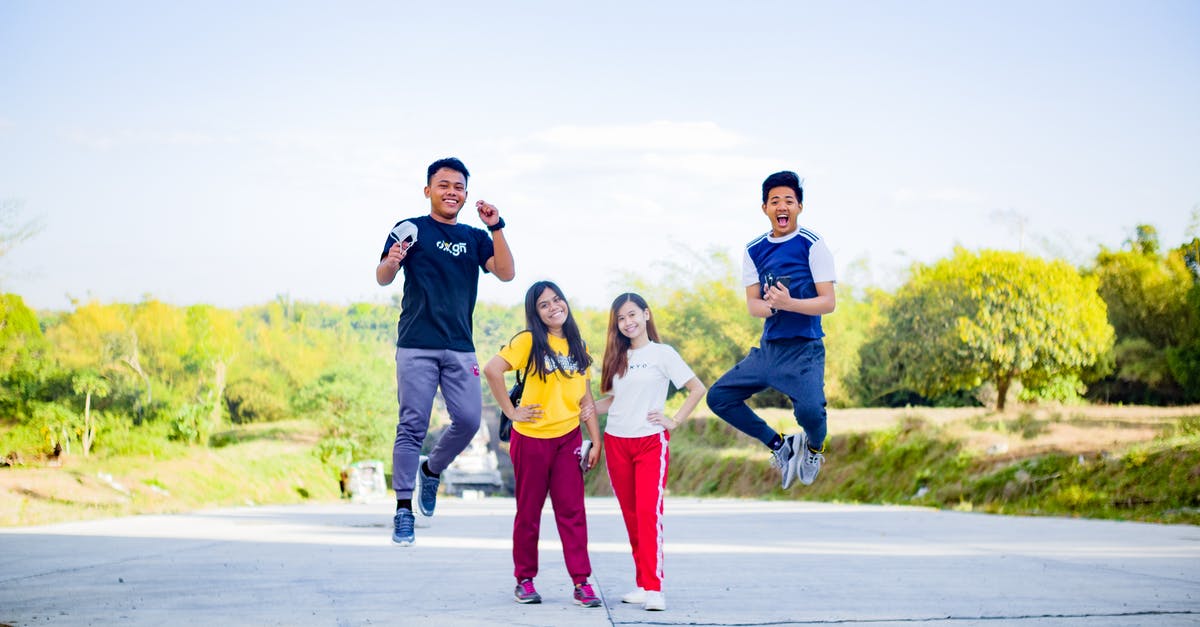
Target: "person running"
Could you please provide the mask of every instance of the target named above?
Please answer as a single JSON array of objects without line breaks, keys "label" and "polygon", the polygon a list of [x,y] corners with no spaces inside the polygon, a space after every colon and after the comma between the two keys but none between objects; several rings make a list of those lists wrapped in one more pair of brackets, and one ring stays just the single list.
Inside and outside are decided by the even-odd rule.
[{"label": "person running", "polygon": [[[603,604],[588,581],[591,574],[585,505],[583,473],[597,464],[602,446],[590,388],[591,359],[568,303],[558,285],[546,280],[532,284],[525,296],[526,331],[520,332],[485,365],[484,372],[495,400],[513,422],[509,452],[512,460],[515,480],[516,513],[513,526],[514,575],[516,579],[515,600],[520,603],[541,603],[541,597],[533,585],[538,571],[538,546],[542,510],[548,494],[551,500],[566,566],[574,587],[574,602],[589,608]],[[504,372],[517,369],[525,371],[525,387],[518,406],[514,407],[505,388]],[[594,446],[589,451],[581,437],[581,422]]]},{"label": "person running", "polygon": [[[634,560],[636,588],[622,597],[623,602],[643,605],[644,610],[666,610],[663,590],[663,510],[668,472],[670,431],[683,423],[703,398],[705,387],[673,347],[661,343],[647,302],[638,294],[626,293],[617,297],[611,305],[601,380],[601,392],[612,394],[595,402],[596,412],[608,414],[604,438],[605,459],[612,487],[621,509]],[[683,404],[670,418],[665,415],[665,405],[670,383],[689,392]]]},{"label": "person running", "polygon": [[[472,332],[480,269],[506,282],[515,278],[514,260],[503,232],[505,223],[495,206],[479,199],[475,209],[488,231],[458,223],[459,212],[466,203],[469,172],[460,159],[440,159],[428,166],[424,196],[430,200],[430,214],[399,221],[387,238],[375,274],[381,287],[391,284],[402,268],[404,279],[395,356],[398,406],[398,420],[393,448],[393,487],[397,500],[392,539],[399,546],[413,545],[415,520],[412,502],[415,486],[419,483],[418,506],[427,517],[434,513],[441,472],[468,446],[479,427],[482,410],[481,388]],[[452,422],[423,463],[420,454],[428,429],[434,396],[440,387]]]},{"label": "person running", "polygon": [[[825,352],[820,316],[835,311],[835,271],[833,259],[824,239],[810,230],[800,227],[797,220],[803,208],[802,180],[793,172],[783,171],[769,175],[762,184],[762,211],[771,224],[771,230],[747,244],[743,264],[743,281],[749,314],[765,319],[760,347],[751,348],[749,355],[717,380],[706,397],[711,411],[737,429],[761,441],[772,450],[772,465],[780,471],[784,490],[796,479],[807,486],[814,481],[824,461],[823,451],[826,434],[826,401],[824,393]],[[769,387],[789,396],[801,433],[787,436],[777,432],[745,404],[747,398]]]}]

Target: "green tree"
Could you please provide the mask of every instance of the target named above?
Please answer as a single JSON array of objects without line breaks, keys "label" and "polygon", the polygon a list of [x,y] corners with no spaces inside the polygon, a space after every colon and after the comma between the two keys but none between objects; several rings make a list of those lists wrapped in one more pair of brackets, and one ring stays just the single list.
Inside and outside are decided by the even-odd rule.
[{"label": "green tree", "polygon": [[244,358],[236,360],[230,368],[225,394],[231,418],[234,422],[270,421],[288,418],[295,391],[311,384],[336,359],[341,348],[336,333],[321,328],[321,318],[303,305],[298,305],[283,296],[268,305],[243,309],[239,316],[239,327],[246,343],[254,348]]},{"label": "green tree", "polygon": [[92,410],[92,397],[103,398],[109,394],[110,388],[107,381],[94,371],[78,372],[71,381],[74,393],[85,395],[83,423],[80,433],[81,444],[84,456],[89,456],[96,434],[96,425]]},{"label": "green tree", "polygon": [[153,388],[149,374],[143,366],[138,335],[132,324],[132,307],[124,304],[102,304],[92,301],[84,304],[76,304],[75,310],[59,318],[56,324],[47,328],[46,338],[53,345],[56,361],[67,374],[79,371],[95,371],[106,377],[113,388],[111,395],[118,398],[118,404],[128,407],[138,421],[142,419],[153,404]]},{"label": "green tree", "polygon": [[1034,391],[1057,385],[1063,377],[1082,376],[1113,344],[1113,329],[1107,322],[1104,302],[1096,292],[1096,279],[1083,277],[1064,261],[1047,261],[1019,253],[986,250],[975,253],[959,248],[952,257],[930,265],[915,264],[910,278],[887,308],[879,342],[871,343],[872,350],[883,351],[894,364],[899,385],[928,397],[975,388],[988,381],[996,386],[998,409],[1003,411],[1010,387],[1017,381]]},{"label": "green tree", "polygon": [[48,359],[49,344],[44,336],[35,313],[25,305],[23,299],[15,294],[2,294],[0,298],[0,406],[12,412],[13,416],[24,416],[28,413],[26,405],[35,394],[35,389],[49,366]]},{"label": "green tree", "polygon": [[1154,228],[1142,224],[1123,250],[1100,249],[1090,273],[1098,279],[1098,292],[1107,304],[1109,320],[1115,330],[1116,342],[1112,356],[1115,367],[1112,375],[1098,382],[1090,395],[1112,402],[1159,403],[1182,402],[1185,389],[1174,374],[1168,355],[1173,347],[1180,346],[1191,328],[1188,321],[1191,314],[1188,295],[1195,282],[1195,274],[1188,268],[1187,246],[1162,254]]},{"label": "green tree", "polygon": [[[1189,270],[1192,284],[1187,294],[1184,320],[1178,343],[1167,350],[1168,365],[1172,374],[1183,393],[1183,401],[1188,402],[1200,402],[1200,238],[1194,237],[1191,241],[1179,247],[1174,253],[1183,259],[1184,263]],[[1200,211],[1193,214],[1193,220],[1200,220]]]},{"label": "green tree", "polygon": [[[480,362],[484,363],[497,353],[515,334],[525,328],[523,304],[509,306],[489,303],[477,303],[473,316],[474,328],[474,340]],[[391,324],[389,338],[391,342],[395,341],[395,318],[398,314],[398,310],[393,316]],[[589,342],[589,349],[596,351],[595,347]],[[484,398],[491,398],[486,393]]]},{"label": "green tree", "polygon": [[861,295],[851,287],[839,285],[837,291],[837,304],[835,313],[822,317],[822,326],[827,336],[825,343],[826,353],[826,397],[829,405],[836,407],[847,407],[861,404],[855,379],[861,364],[861,349],[871,337],[871,329],[880,322],[880,309],[875,290],[867,290]]},{"label": "green tree", "polygon": [[208,431],[213,431],[222,424],[226,402],[225,394],[229,367],[242,349],[242,340],[237,324],[237,320],[232,312],[207,305],[195,305],[187,308],[185,314],[189,343],[182,357],[186,369],[196,381],[195,398],[207,406]]},{"label": "green tree", "polygon": [[317,448],[322,461],[336,468],[341,468],[353,462],[374,457],[385,450],[394,437],[394,395],[380,393],[391,379],[391,371],[378,362],[359,361],[335,366],[297,393],[295,407],[300,414],[312,418],[322,426],[322,439]]}]

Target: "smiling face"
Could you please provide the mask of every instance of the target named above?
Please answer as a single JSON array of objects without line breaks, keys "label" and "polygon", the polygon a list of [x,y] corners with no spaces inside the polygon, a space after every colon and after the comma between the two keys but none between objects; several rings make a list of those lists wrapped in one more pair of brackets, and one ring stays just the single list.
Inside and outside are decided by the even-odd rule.
[{"label": "smiling face", "polygon": [[567,302],[552,289],[547,286],[536,300],[536,309],[539,317],[550,333],[558,336],[562,336],[562,329],[568,317],[569,309]]},{"label": "smiling face", "polygon": [[628,301],[616,311],[616,325],[621,334],[630,339],[633,346],[637,347],[648,341],[647,334],[647,323],[650,317],[649,310],[643,309],[632,301]]},{"label": "smiling face", "polygon": [[456,222],[458,213],[467,200],[466,178],[461,172],[448,168],[440,168],[431,178],[428,185],[424,188],[425,197],[431,199],[431,216],[438,221],[452,224]]},{"label": "smiling face", "polygon": [[762,206],[763,212],[772,222],[772,236],[781,237],[795,231],[798,227],[797,219],[802,210],[802,205],[798,200],[794,190],[787,186],[779,186],[769,190],[766,202]]}]

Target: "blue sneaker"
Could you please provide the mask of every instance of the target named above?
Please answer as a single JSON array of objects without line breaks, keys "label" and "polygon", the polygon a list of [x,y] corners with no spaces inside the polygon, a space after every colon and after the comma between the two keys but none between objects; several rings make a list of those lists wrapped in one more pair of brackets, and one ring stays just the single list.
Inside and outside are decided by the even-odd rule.
[{"label": "blue sneaker", "polygon": [[394,518],[394,529],[392,539],[393,543],[405,547],[410,546],[414,543],[415,539],[414,527],[415,523],[415,517],[411,510],[407,509],[398,509]]},{"label": "blue sneaker", "polygon": [[421,513],[427,517],[431,517],[434,513],[438,491],[440,484],[440,477],[435,478],[426,475],[423,469],[427,462],[427,457],[421,455],[417,472],[417,476],[419,487],[419,497],[418,502]]}]

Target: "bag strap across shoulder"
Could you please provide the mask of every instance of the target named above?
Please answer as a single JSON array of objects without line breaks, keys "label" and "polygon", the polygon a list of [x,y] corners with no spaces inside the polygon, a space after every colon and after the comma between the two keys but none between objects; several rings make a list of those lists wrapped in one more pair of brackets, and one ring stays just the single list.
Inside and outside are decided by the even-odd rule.
[{"label": "bag strap across shoulder", "polygon": [[[525,364],[524,368],[515,369],[516,379],[516,384],[519,385],[523,384],[525,378],[532,363],[532,345],[531,343],[530,351]],[[515,338],[523,333],[530,333],[532,332],[526,329],[519,332],[512,337],[509,341],[510,345]]]}]

